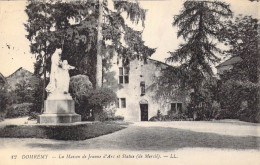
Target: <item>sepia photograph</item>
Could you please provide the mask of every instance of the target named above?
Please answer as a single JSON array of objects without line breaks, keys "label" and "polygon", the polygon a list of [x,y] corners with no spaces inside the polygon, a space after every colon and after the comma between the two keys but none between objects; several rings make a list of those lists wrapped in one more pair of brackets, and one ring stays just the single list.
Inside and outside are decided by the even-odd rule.
[{"label": "sepia photograph", "polygon": [[260,55],[259,0],[0,0],[0,165],[44,165],[99,164],[184,165],[260,165]]}]

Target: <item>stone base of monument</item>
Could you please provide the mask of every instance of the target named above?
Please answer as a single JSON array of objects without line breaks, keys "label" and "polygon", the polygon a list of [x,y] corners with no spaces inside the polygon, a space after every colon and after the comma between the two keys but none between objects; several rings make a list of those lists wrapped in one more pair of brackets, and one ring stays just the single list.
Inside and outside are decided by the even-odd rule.
[{"label": "stone base of monument", "polygon": [[65,123],[69,123],[80,122],[81,120],[81,115],[76,114],[75,111],[75,105],[74,100],[69,99],[67,100],[46,100],[44,103],[44,113],[38,117],[38,123],[42,124],[46,124]]},{"label": "stone base of monument", "polygon": [[39,123],[42,124],[46,124],[50,123],[48,124],[63,123],[69,123],[80,122],[81,120],[81,116],[75,113],[76,114],[43,114],[39,116]]}]

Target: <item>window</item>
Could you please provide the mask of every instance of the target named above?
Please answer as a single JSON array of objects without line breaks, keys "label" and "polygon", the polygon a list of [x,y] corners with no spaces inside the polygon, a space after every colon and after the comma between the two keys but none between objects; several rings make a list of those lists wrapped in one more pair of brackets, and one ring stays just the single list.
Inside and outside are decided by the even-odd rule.
[{"label": "window", "polygon": [[123,68],[121,66],[119,69],[119,83],[122,84],[123,84]]},{"label": "window", "polygon": [[125,84],[123,83],[128,84],[129,82],[129,68],[125,67],[119,67],[119,83],[121,84]]},{"label": "window", "polygon": [[126,98],[117,98],[117,103],[116,101],[117,108],[126,108]]},{"label": "window", "polygon": [[129,82],[129,68],[124,68],[124,76],[125,84],[128,84]]},{"label": "window", "polygon": [[121,108],[126,108],[126,99],[125,98],[121,98]]},{"label": "window", "polygon": [[171,103],[171,112],[176,112],[176,103]]},{"label": "window", "polygon": [[182,111],[182,103],[171,103],[171,109],[170,109],[172,113],[181,113]]},{"label": "window", "polygon": [[145,95],[145,82],[143,81],[142,80],[140,84],[141,90],[141,96]]},{"label": "window", "polygon": [[180,113],[182,112],[182,103],[177,103],[177,112]]}]

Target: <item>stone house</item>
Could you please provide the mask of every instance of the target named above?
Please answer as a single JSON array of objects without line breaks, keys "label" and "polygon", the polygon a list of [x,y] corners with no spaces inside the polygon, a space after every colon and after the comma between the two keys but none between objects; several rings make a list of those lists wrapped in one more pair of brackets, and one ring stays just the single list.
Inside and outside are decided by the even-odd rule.
[{"label": "stone house", "polygon": [[18,69],[13,73],[7,77],[6,76],[6,80],[8,85],[8,91],[13,91],[17,88],[17,84],[22,84],[24,85],[30,90],[37,85],[38,85],[40,78],[36,77],[34,74],[27,70],[21,67]]},{"label": "stone house", "polygon": [[169,111],[173,111],[175,113],[182,113],[186,105],[186,98],[165,98],[159,99],[154,97],[155,95],[156,89],[151,89],[150,86],[157,82],[155,80],[161,74],[161,70],[171,66],[168,65],[162,62],[151,59],[149,59],[145,62],[141,60],[136,59],[131,61],[130,61],[128,65],[126,66],[123,65],[122,61],[112,63],[114,64],[110,71],[114,73],[116,79],[118,84],[118,88],[116,92],[118,97],[116,115],[123,116],[126,121],[147,121],[154,116],[157,115],[158,109],[165,116]]}]

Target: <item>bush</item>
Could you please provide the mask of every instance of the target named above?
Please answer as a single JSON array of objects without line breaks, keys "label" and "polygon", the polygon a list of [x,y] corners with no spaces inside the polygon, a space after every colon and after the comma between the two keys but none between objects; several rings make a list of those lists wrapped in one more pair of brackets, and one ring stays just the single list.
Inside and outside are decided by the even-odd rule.
[{"label": "bush", "polygon": [[182,121],[187,119],[187,116],[182,113],[173,114],[175,113],[171,114],[170,114],[163,116],[163,120],[166,121]]},{"label": "bush", "polygon": [[149,119],[149,121],[180,121],[187,120],[187,116],[185,114],[181,113],[173,113],[170,111],[169,110],[167,115],[162,115],[160,110],[158,110],[157,113],[157,115],[152,117],[152,118]]},{"label": "bush", "polygon": [[107,117],[106,120],[107,121],[123,121],[124,119],[124,117],[122,116],[115,116],[111,117]]},{"label": "bush", "polygon": [[227,118],[240,119],[245,121],[249,121],[256,122],[256,115],[259,110],[259,108],[257,108],[257,99],[259,99],[256,92],[259,91],[259,86],[255,84],[248,82],[244,82],[237,80],[229,79],[225,81],[223,81],[220,85],[220,91],[219,96],[220,94],[220,99],[222,109],[226,109],[228,112],[225,113],[228,115]]},{"label": "bush", "polygon": [[90,109],[88,101],[88,97],[90,96],[90,91],[93,90],[93,87],[91,82],[90,81],[88,76],[84,75],[77,75],[70,78],[70,86],[69,91],[75,102],[75,109],[76,113],[80,114],[82,118],[82,120],[93,120],[91,113],[91,109]]},{"label": "bush", "polygon": [[94,88],[93,87],[93,86],[89,79],[89,77],[85,75],[75,75],[77,76],[72,76],[70,79],[70,93],[73,94],[78,94],[85,93]]},{"label": "bush", "polygon": [[112,102],[114,106],[114,104],[117,98],[115,92],[107,88],[105,88],[93,89],[92,83],[90,81],[88,77],[89,76],[82,75],[79,75],[71,77],[70,86],[70,92],[72,96],[76,103],[75,110],[76,108],[76,113],[80,114],[82,116],[82,120],[94,120],[105,121],[108,116],[111,112],[106,112],[105,106],[106,107],[112,108]]},{"label": "bush", "polygon": [[244,108],[241,112],[240,110],[239,119],[240,120],[248,122],[259,123],[260,123],[260,114],[259,110],[258,112],[255,112],[247,108],[245,110]]},{"label": "bush", "polygon": [[7,109],[6,118],[12,118],[21,117],[28,116],[30,112],[31,106],[32,108],[32,103],[24,103],[20,104],[14,104],[8,107]]},{"label": "bush", "polygon": [[117,97],[114,91],[111,90],[107,88],[100,88],[98,89],[92,90],[90,93],[90,97],[88,97],[88,99],[89,105],[92,110],[92,113],[94,120],[105,121],[102,119],[106,118],[105,115],[107,116],[108,115],[106,111],[105,112],[105,107],[113,107],[115,104]]}]

